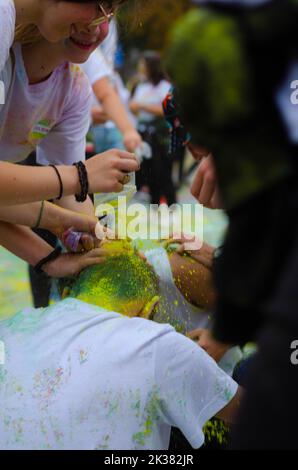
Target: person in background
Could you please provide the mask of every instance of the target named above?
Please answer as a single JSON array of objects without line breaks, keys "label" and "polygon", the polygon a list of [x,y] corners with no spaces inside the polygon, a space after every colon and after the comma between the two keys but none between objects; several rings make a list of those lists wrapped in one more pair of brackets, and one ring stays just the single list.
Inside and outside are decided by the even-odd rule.
[{"label": "person in background", "polygon": [[140,192],[150,193],[151,197],[151,203],[155,204],[166,203],[170,205],[176,202],[176,197],[174,185],[172,179],[172,168],[173,162],[171,157],[168,152],[169,146],[169,141],[168,130],[163,118],[163,112],[162,103],[171,88],[171,85],[163,68],[162,62],[160,54],[154,51],[147,51],[143,55],[139,63],[139,72],[143,80],[137,85],[133,91],[130,106],[130,110],[137,118],[137,127],[143,138],[152,148],[152,158],[142,162],[141,169],[137,177],[137,186]]},{"label": "person in background", "polygon": [[123,102],[125,99],[123,92],[124,87],[116,73],[108,64],[100,48],[98,48],[81,67],[86,74],[92,87],[93,93],[93,100],[91,114],[92,122],[91,133],[94,143],[96,153],[102,153],[113,148],[121,149],[133,152],[140,146],[142,139],[140,135],[137,131],[126,110]]}]

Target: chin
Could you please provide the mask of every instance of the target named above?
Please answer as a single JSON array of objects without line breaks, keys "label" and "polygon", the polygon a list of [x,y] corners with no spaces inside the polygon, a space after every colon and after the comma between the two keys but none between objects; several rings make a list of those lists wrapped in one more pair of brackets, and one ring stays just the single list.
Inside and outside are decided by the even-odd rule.
[{"label": "chin", "polygon": [[91,54],[95,51],[98,46],[97,42],[93,47],[88,50],[80,50],[76,48],[71,47],[71,50],[69,49],[66,54],[67,59],[66,60],[70,62],[78,64],[82,64],[86,62],[89,58]]}]

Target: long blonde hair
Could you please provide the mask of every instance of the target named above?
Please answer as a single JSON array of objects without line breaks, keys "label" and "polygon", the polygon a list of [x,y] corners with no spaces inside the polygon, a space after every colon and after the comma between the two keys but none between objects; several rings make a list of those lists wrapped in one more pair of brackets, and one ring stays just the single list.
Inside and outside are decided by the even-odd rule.
[{"label": "long blonde hair", "polygon": [[22,45],[26,45],[35,43],[41,40],[42,36],[38,28],[33,24],[25,25],[19,24],[21,25],[16,26],[15,32],[14,41],[15,42],[21,43]]}]

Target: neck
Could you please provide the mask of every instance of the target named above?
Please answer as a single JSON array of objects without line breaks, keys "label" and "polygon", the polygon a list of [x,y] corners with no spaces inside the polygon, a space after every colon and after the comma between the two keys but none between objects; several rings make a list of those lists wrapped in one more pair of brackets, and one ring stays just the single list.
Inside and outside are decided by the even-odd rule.
[{"label": "neck", "polygon": [[16,23],[18,24],[22,23],[23,24],[37,24],[40,16],[41,9],[41,5],[42,1],[40,0],[14,0],[15,7],[16,11]]},{"label": "neck", "polygon": [[54,45],[49,43],[45,40],[42,40],[34,44],[22,46],[22,51],[23,59],[29,82],[31,84],[42,82],[48,78],[57,66],[64,62],[65,58],[63,57],[59,48]]}]

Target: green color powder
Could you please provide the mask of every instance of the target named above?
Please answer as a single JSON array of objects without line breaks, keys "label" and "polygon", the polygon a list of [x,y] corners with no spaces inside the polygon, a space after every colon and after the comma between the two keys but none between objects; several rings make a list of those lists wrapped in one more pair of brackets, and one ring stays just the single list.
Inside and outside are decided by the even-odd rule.
[{"label": "green color powder", "polygon": [[158,280],[152,268],[141,258],[136,253],[128,242],[124,241],[114,241],[106,245],[110,255],[103,264],[89,267],[83,271],[73,286],[70,293],[71,296],[92,304],[98,305],[109,310],[116,311],[120,313],[128,314],[138,312],[158,294]]}]

